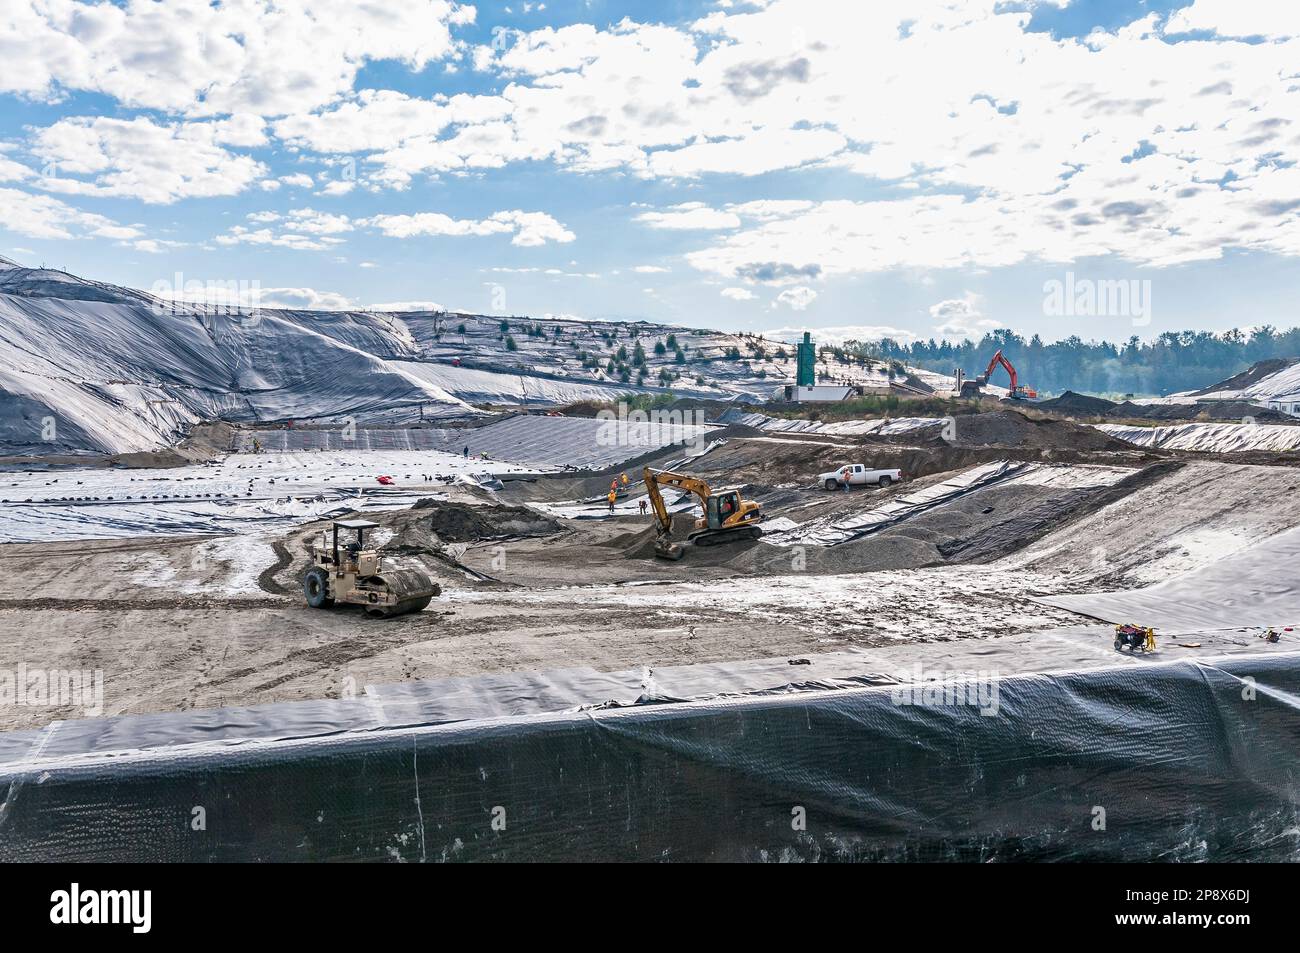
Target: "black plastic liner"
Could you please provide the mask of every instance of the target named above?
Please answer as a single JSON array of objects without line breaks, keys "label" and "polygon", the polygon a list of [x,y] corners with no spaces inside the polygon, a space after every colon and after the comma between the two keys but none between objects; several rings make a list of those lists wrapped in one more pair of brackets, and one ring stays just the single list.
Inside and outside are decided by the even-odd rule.
[{"label": "black plastic liner", "polygon": [[228,743],[201,740],[115,756],[34,753],[0,766],[0,860],[518,860],[1288,860],[1300,856],[1300,654],[1271,654],[1002,678],[993,717],[967,705],[899,705],[896,686],[862,686],[509,717],[406,728],[355,730],[308,738]]}]

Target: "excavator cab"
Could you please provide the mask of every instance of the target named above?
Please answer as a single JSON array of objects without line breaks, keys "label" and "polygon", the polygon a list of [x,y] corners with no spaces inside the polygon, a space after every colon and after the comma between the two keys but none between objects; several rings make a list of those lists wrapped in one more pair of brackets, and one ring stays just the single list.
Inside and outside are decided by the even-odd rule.
[{"label": "excavator cab", "polygon": [[732,490],[709,496],[706,503],[705,512],[705,520],[708,529],[719,529],[725,526],[727,520],[739,512],[741,503],[738,491]]}]

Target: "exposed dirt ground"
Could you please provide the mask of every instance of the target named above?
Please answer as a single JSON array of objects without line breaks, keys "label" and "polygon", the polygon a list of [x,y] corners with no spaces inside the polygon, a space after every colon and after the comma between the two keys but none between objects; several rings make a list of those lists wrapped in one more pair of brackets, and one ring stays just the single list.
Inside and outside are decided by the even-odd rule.
[{"label": "exposed dirt ground", "polygon": [[[1081,617],[1031,601],[1030,596],[1109,584],[1140,585],[1205,563],[1300,522],[1300,473],[1294,469],[1221,463],[1117,448],[1068,424],[1046,427],[988,415],[967,422],[966,442],[925,435],[910,442],[730,433],[729,441],[690,464],[691,471],[761,502],[769,520],[842,519],[890,504],[969,468],[1002,459],[1050,465],[1061,480],[1010,480],[968,493],[841,546],[821,547],[748,542],[690,551],[680,563],[653,559],[654,528],[648,516],[591,514],[575,504],[602,497],[610,475],[569,475],[509,483],[496,495],[473,489],[438,490],[412,509],[365,513],[383,525],[376,537],[389,559],[421,565],[444,591],[424,612],[392,620],[372,620],[356,609],[308,610],[299,590],[311,543],[327,524],[309,522],[289,533],[0,545],[0,668],[103,669],[106,713],[163,711],[339,696],[378,683],[491,671],[582,666],[609,669],[814,653],[845,647],[1002,637],[1078,623]],[[910,478],[901,485],[832,493],[815,485],[815,473],[855,459],[904,469]],[[0,709],[0,730],[41,726],[77,711],[13,706]],[[1106,481],[1077,480],[1081,466],[1111,472]],[[588,518],[559,517],[537,507],[567,505]],[[673,533],[684,536],[692,517],[678,514]]]}]

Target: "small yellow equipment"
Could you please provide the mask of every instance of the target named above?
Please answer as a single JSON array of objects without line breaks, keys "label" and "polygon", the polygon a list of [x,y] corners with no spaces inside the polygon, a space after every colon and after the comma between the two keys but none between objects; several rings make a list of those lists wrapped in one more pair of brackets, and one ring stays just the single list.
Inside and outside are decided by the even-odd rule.
[{"label": "small yellow equipment", "polygon": [[1132,653],[1137,651],[1148,652],[1155,651],[1156,647],[1155,632],[1153,628],[1130,624],[1115,625],[1114,648],[1118,651],[1122,651],[1126,648]]}]

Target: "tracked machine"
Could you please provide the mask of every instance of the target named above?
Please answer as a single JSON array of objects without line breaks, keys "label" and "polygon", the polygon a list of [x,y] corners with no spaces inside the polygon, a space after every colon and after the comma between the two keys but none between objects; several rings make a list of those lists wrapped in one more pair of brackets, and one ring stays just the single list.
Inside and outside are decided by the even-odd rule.
[{"label": "tracked machine", "polygon": [[[421,611],[441,591],[439,586],[417,569],[388,566],[377,550],[365,548],[365,533],[379,527],[376,523],[363,520],[345,520],[332,523],[332,539],[324,533],[312,552],[314,564],[303,577],[304,594],[309,607],[328,608],[337,603],[362,605],[371,616],[386,618]],[[352,540],[341,540],[341,534],[356,533]]]},{"label": "tracked machine", "polygon": [[694,494],[698,499],[704,515],[696,520],[694,529],[686,540],[693,546],[709,546],[761,538],[762,530],[759,524],[763,517],[760,503],[743,499],[737,490],[722,491],[715,494],[706,482],[698,478],[670,471],[657,471],[647,467],[643,474],[658,527],[655,551],[657,557],[672,560],[682,559],[686,547],[671,540],[672,521],[660,488],[668,486]]},{"label": "tracked machine", "polygon": [[991,359],[984,374],[972,380],[959,381],[958,385],[960,398],[972,398],[980,396],[984,387],[999,364],[1006,370],[1009,376],[1009,400],[1037,400],[1038,394],[1034,388],[1019,383],[1016,369],[999,348]]}]

